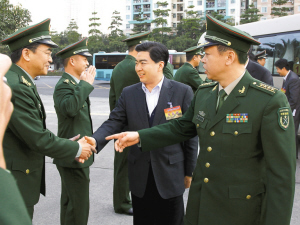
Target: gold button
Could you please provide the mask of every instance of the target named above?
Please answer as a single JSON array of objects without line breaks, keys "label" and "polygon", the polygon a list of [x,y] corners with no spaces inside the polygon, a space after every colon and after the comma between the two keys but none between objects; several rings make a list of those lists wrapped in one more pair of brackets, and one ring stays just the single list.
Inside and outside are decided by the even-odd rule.
[{"label": "gold button", "polygon": [[247,195],[246,198],[246,199],[250,200],[248,199],[251,199],[251,195]]},{"label": "gold button", "polygon": [[208,183],[209,181],[208,177],[207,179],[206,177],[204,180],[205,183]]},{"label": "gold button", "polygon": [[212,151],[212,147],[208,147],[207,150],[209,152],[211,152]]},{"label": "gold button", "polygon": [[238,135],[238,131],[235,131],[234,134],[237,135]]},{"label": "gold button", "polygon": [[197,124],[197,128],[199,128],[199,124]]},{"label": "gold button", "polygon": [[26,174],[29,174],[30,170],[28,169],[26,169]]},{"label": "gold button", "polygon": [[210,134],[210,136],[214,136],[215,134],[215,132],[213,130]]},{"label": "gold button", "polygon": [[208,169],[210,167],[210,163],[207,162],[205,165]]},{"label": "gold button", "polygon": [[257,82],[253,82],[254,86],[256,83]]}]

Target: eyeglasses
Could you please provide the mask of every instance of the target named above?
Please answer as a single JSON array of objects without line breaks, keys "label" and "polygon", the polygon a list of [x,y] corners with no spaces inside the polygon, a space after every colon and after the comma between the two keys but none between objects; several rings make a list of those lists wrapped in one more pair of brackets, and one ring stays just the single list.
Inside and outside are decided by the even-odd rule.
[{"label": "eyeglasses", "polygon": [[52,58],[52,52],[50,51],[51,52],[46,52],[42,50],[38,49],[35,50],[38,50],[46,54],[46,56],[47,54],[49,58]]}]

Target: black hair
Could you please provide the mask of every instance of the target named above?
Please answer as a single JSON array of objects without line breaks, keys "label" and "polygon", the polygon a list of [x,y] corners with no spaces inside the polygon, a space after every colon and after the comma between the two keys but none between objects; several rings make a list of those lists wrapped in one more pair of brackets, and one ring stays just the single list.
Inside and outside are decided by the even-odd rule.
[{"label": "black hair", "polygon": [[192,60],[194,56],[194,54],[190,54],[186,53],[186,61],[188,61],[188,62]]},{"label": "black hair", "polygon": [[26,48],[30,50],[34,53],[35,53],[35,51],[38,47],[41,44],[39,43],[33,43],[29,45],[22,48],[16,50],[12,52],[10,57],[13,63],[17,63],[20,59],[22,54],[23,49]]},{"label": "black hair", "polygon": [[275,67],[278,67],[280,69],[286,68],[286,70],[289,70],[289,65],[287,60],[285,59],[280,59],[275,62]]},{"label": "black hair", "polygon": [[63,61],[63,65],[65,69],[66,68],[68,64],[70,57],[67,58],[66,57]]},{"label": "black hair", "polygon": [[128,47],[128,52],[133,52],[135,49],[136,45],[135,45]]},{"label": "black hair", "polygon": [[136,46],[135,49],[138,52],[144,51],[149,52],[150,58],[156,63],[163,61],[165,66],[167,65],[169,57],[169,53],[167,47],[161,43],[149,41],[150,42],[145,42]]},{"label": "black hair", "polygon": [[248,58],[247,57],[247,53],[242,52],[238,50],[234,49],[231,48],[223,45],[217,45],[217,48],[220,53],[222,53],[228,51],[234,51],[237,55],[238,60],[240,64],[244,64],[246,63]]}]

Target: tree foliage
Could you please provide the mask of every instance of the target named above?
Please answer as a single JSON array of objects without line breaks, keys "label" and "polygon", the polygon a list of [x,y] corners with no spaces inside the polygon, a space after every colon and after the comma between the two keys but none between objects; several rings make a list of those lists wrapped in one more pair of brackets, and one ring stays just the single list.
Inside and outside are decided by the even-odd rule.
[{"label": "tree foliage", "polygon": [[144,21],[148,19],[147,18],[143,16],[143,12],[141,12],[141,8],[139,12],[136,16],[135,19],[137,22],[138,23],[134,24],[134,28],[132,30],[135,34],[144,32],[148,31],[148,25],[150,24]]},{"label": "tree foliage", "polygon": [[119,12],[115,10],[113,13],[111,25],[107,28],[111,30],[111,34],[110,35],[114,37],[121,36],[123,35],[123,31],[118,27],[122,26],[122,22],[123,20],[121,19],[120,12]]},{"label": "tree foliage", "polygon": [[260,12],[259,9],[255,8],[254,4],[249,5],[249,8],[244,11],[244,12],[240,17],[240,24],[245,24],[247,23],[259,21],[260,17],[264,15],[260,14],[257,14]]},{"label": "tree foliage", "polygon": [[100,18],[96,17],[97,13],[98,12],[93,11],[95,12],[92,12],[92,18],[88,18],[90,19],[88,20],[92,22],[89,24],[90,29],[91,28],[88,32],[89,35],[93,36],[100,35],[101,33],[101,32],[98,28],[100,27],[101,23],[99,22]]},{"label": "tree foliage", "polygon": [[280,17],[285,16],[289,15],[288,14],[289,8],[287,7],[283,7],[281,6],[285,4],[289,1],[287,0],[274,0],[273,3],[274,4],[278,6],[279,7],[273,7],[271,8],[272,12],[271,10],[271,15]]}]

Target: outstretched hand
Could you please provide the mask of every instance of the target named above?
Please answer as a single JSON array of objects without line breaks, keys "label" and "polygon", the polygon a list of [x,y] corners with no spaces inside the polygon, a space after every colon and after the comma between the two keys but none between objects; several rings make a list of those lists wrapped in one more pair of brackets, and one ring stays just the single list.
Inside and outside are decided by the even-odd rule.
[{"label": "outstretched hand", "polygon": [[115,147],[116,151],[121,152],[123,152],[123,149],[127,147],[131,146],[140,142],[140,140],[138,132],[123,132],[121,133],[120,133],[112,135],[106,137],[106,140],[118,139],[117,140],[115,143]]}]

